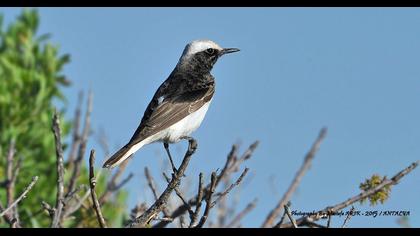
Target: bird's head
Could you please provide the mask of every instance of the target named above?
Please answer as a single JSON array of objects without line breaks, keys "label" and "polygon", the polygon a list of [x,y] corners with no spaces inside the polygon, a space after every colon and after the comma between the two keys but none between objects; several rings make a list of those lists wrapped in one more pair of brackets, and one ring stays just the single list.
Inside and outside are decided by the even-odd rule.
[{"label": "bird's head", "polygon": [[218,59],[219,58],[224,55],[227,54],[240,51],[239,49],[235,48],[223,48],[214,42],[210,40],[196,40],[187,44],[179,61],[178,65],[184,65],[189,67],[198,68],[210,71]]}]

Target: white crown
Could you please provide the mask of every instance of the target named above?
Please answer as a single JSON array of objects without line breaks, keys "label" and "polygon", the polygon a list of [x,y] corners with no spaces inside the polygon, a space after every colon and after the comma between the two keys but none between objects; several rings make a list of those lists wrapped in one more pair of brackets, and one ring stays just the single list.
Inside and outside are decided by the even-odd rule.
[{"label": "white crown", "polygon": [[203,51],[207,49],[212,48],[220,50],[222,50],[222,47],[221,47],[217,44],[214,42],[210,40],[196,40],[191,42],[186,46],[182,55],[182,57],[187,57],[195,54],[196,53]]}]

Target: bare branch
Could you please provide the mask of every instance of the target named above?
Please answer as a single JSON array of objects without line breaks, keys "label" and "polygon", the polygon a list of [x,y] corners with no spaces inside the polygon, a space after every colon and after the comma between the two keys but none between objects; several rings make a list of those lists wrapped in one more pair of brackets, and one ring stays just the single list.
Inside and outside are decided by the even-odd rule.
[{"label": "bare branch", "polygon": [[122,188],[123,186],[131,180],[134,175],[133,173],[130,173],[126,178],[122,180],[119,184],[115,185],[115,186],[112,190],[112,192],[115,192]]},{"label": "bare branch", "polygon": [[203,190],[203,174],[204,173],[200,172],[199,177],[199,183],[197,197],[197,203],[196,208],[194,212],[193,213],[190,206],[187,202],[188,207],[189,205],[190,221],[191,219],[190,223],[189,228],[195,227],[198,219],[198,215],[201,209],[202,203],[202,198],[204,193]]},{"label": "bare branch", "polygon": [[[169,199],[170,195],[177,185],[178,186],[192,156],[195,152],[197,147],[197,142],[193,139],[189,139],[189,145],[188,149],[180,166],[177,172],[173,173],[171,181],[166,188],[159,198],[145,213],[138,217],[127,225],[126,227],[143,227],[151,221],[156,215],[160,213],[167,203],[168,199]],[[169,217],[173,219],[173,217]]]},{"label": "bare branch", "polygon": [[102,204],[107,201],[111,194],[117,191],[134,176],[131,172],[129,175],[126,179],[122,180],[118,185],[117,183],[122,174],[126,168],[128,163],[129,159],[126,159],[126,160],[122,162],[115,173],[108,182],[107,185],[105,192],[102,195],[98,201]]},{"label": "bare branch", "polygon": [[93,148],[90,153],[89,162],[89,171],[90,187],[90,191],[93,204],[93,207],[96,213],[99,224],[101,228],[107,228],[107,226],[104,219],[97,196],[95,191],[96,181],[94,174],[95,151]]},{"label": "bare branch", "polygon": [[218,177],[216,184],[216,187],[219,183],[219,182],[227,178],[231,169],[233,168],[229,168],[232,166],[238,161],[237,156],[238,145],[234,144],[231,149],[231,150],[228,155],[224,166],[221,171]]},{"label": "bare branch", "polygon": [[[188,210],[190,214],[193,214],[191,207],[187,201],[186,202],[185,198],[179,189],[178,185],[175,189],[174,189],[177,195],[183,203],[185,205],[188,207]],[[169,185],[170,182],[170,179],[164,172],[163,175]]]},{"label": "bare branch", "polygon": [[64,206],[68,204],[74,197],[76,194],[82,190],[87,190],[88,188],[89,187],[83,184],[75,188],[76,189],[72,192],[69,192],[66,196],[63,201],[64,205]]},{"label": "bare branch", "polygon": [[291,222],[294,228],[298,228],[298,227],[295,220],[292,216],[289,208],[287,205],[284,205],[284,209],[286,213],[286,214]]},{"label": "bare branch", "polygon": [[147,207],[145,203],[140,203],[142,204],[138,204],[131,210],[130,217],[132,219],[134,219],[138,217],[142,214],[147,210]]},{"label": "bare branch", "polygon": [[291,184],[288,189],[279,202],[275,207],[269,214],[263,223],[261,227],[270,227],[274,221],[280,214],[284,205],[288,202],[298,186],[302,178],[306,172],[309,168],[313,159],[321,144],[327,133],[327,128],[323,127],[318,136],[310,150],[305,156],[304,161],[302,165],[296,174]]},{"label": "bare branch", "polygon": [[[144,170],[144,171],[146,179],[154,197],[155,201],[158,200],[158,192],[155,185],[152,175],[150,173],[148,168],[146,166]],[[162,211],[163,211],[165,217],[168,218],[169,218],[169,213],[166,207],[164,207]],[[178,194],[179,191],[177,187],[176,186],[175,190]],[[167,180],[169,184],[170,181],[171,180]],[[165,176],[166,178],[166,175]]]},{"label": "bare branch", "polygon": [[75,195],[74,195],[77,201],[76,203],[71,205],[71,207],[65,209],[65,210],[63,218],[66,218],[70,216],[79,209],[90,195],[90,187],[83,196],[79,198],[76,193]]},{"label": "bare branch", "polygon": [[52,130],[54,135],[56,151],[57,163],[56,161],[57,179],[57,186],[56,203],[54,215],[51,225],[52,228],[56,228],[60,226],[61,221],[62,217],[62,213],[64,202],[64,171],[63,156],[63,152],[61,140],[61,133],[59,117],[57,112],[55,109],[52,122]]},{"label": "bare branch", "polygon": [[152,192],[155,199],[156,201],[158,198],[158,194],[156,190],[156,188],[154,184],[153,177],[151,176],[149,171],[147,167],[145,167],[144,170],[145,175],[148,185]]},{"label": "bare branch", "polygon": [[[6,212],[3,216],[4,220],[9,224],[11,228],[21,228],[20,224],[18,223],[16,218],[14,218],[12,214],[9,213],[11,212]],[[4,208],[1,202],[0,203],[0,212],[3,212],[4,210]]]},{"label": "bare branch", "polygon": [[71,168],[76,157],[76,152],[77,148],[80,144],[81,139],[79,131],[80,127],[81,113],[81,109],[83,98],[83,91],[80,91],[78,97],[77,107],[76,107],[73,125],[72,130],[73,128],[72,141],[72,142],[69,154],[67,161],[69,165],[68,167]]},{"label": "bare branch", "polygon": [[206,207],[204,213],[196,227],[197,228],[202,228],[204,225],[209,215],[210,211],[210,210],[212,207],[212,197],[215,190],[217,180],[217,176],[215,172],[212,172],[211,179],[210,188],[210,192],[207,194],[206,199]]},{"label": "bare branch", "polygon": [[[189,204],[185,199],[178,186],[177,185],[174,189],[176,194],[180,199],[187,208],[188,206],[188,211],[190,215],[190,219],[193,213],[193,212],[190,205]],[[163,174],[163,175],[168,184],[169,184],[171,179],[164,173]],[[169,216],[170,214],[167,210],[166,206],[163,210],[163,212],[165,216]],[[155,225],[152,227],[154,228],[157,226]]]},{"label": "bare branch", "polygon": [[96,181],[94,174],[95,151],[93,148],[90,153],[89,162],[89,173],[90,187],[90,191],[93,204],[93,207],[96,213],[99,224],[101,228],[107,228],[104,218],[102,214],[99,202],[95,191]]},{"label": "bare branch", "polygon": [[16,180],[20,170],[20,168],[22,164],[23,159],[22,156],[19,156],[16,164],[14,168],[13,174],[11,180],[11,181],[14,185],[16,182]]},{"label": "bare branch", "polygon": [[34,176],[28,186],[26,187],[22,193],[13,203],[0,213],[0,217],[2,217],[9,211],[17,204],[25,198],[28,193],[32,188],[37,181],[38,180],[38,176]]},{"label": "bare branch", "polygon": [[[226,219],[228,215],[228,214],[233,212],[233,209],[235,209],[236,201],[233,201],[231,207],[228,206],[227,202],[227,198],[222,198],[218,203],[216,212],[217,216],[216,217],[217,221],[216,226],[220,228],[225,226],[226,224]],[[225,189],[228,187],[231,182],[231,179],[229,175],[228,177],[223,180],[223,185]],[[209,222],[209,226],[210,228],[210,224]]]},{"label": "bare branch", "polygon": [[[283,211],[283,214],[279,222],[274,226],[272,227],[275,228],[281,228],[282,225],[284,221],[286,215],[286,211]],[[291,206],[291,202],[289,200],[288,203],[286,204],[289,208]]]},{"label": "bare branch", "polygon": [[231,150],[229,154],[228,155],[226,163],[218,177],[217,181],[216,186],[218,185],[220,181],[226,178],[232,173],[238,171],[239,167],[244,161],[249,159],[252,155],[255,150],[258,146],[260,141],[256,141],[250,145],[244,153],[238,160],[237,155],[237,145],[233,145]]},{"label": "bare branch", "polygon": [[7,157],[6,170],[7,179],[6,188],[7,206],[9,206],[13,203],[14,199],[14,187],[15,183],[13,181],[12,183],[13,173],[13,162],[15,151],[15,143],[13,139],[12,141],[11,139]]},{"label": "bare branch", "polygon": [[104,152],[104,155],[109,157],[110,151],[108,140],[105,132],[103,128],[101,126],[100,130],[99,128],[98,141]]},{"label": "bare branch", "polygon": [[352,206],[349,213],[346,217],[341,228],[345,228],[351,217],[352,216],[355,209],[355,208],[356,207]]},{"label": "bare branch", "polygon": [[239,185],[243,179],[246,174],[248,173],[249,169],[250,168],[245,168],[241,175],[240,176],[235,183],[231,184],[224,192],[220,194],[218,198],[213,202],[212,201],[211,207],[214,207],[220,199],[224,198],[234,187]]},{"label": "bare branch", "polygon": [[[373,188],[366,191],[361,192],[361,193],[331,207],[327,207],[317,212],[319,213],[315,215],[305,216],[298,219],[296,221],[298,225],[302,225],[308,222],[313,222],[318,220],[322,218],[326,214],[330,211],[332,212],[336,212],[349,206],[356,202],[366,198],[376,193],[386,187],[389,186],[398,184],[401,179],[408,174],[418,166],[420,161],[417,161],[398,173],[390,179],[386,179],[380,184]],[[285,224],[281,226],[286,228],[292,226],[289,224]]]},{"label": "bare branch", "polygon": [[[13,203],[14,199],[15,186],[16,180],[20,167],[22,159],[23,158],[19,158],[15,168],[13,168],[14,158],[16,150],[15,149],[15,141],[11,139],[10,143],[7,157],[6,162],[6,176],[7,178],[5,182],[6,191],[7,207],[8,207]],[[13,228],[17,227],[20,225],[19,220],[19,216],[17,208],[17,204],[10,212],[12,216],[14,223],[9,225]]]},{"label": "bare branch", "polygon": [[185,228],[185,220],[183,215],[182,214],[179,218],[179,224],[180,228]]},{"label": "bare branch", "polygon": [[90,131],[90,117],[92,110],[92,101],[93,95],[91,91],[89,91],[87,108],[85,116],[84,127],[82,134],[78,151],[77,157],[74,162],[74,165],[72,174],[69,183],[68,190],[67,194],[74,191],[76,184],[77,179],[80,175],[80,171],[82,163],[83,158],[85,153],[87,141]]},{"label": "bare branch", "polygon": [[155,218],[152,220],[157,221],[162,221],[173,222],[173,219],[171,218],[165,217],[161,217],[163,218]]},{"label": "bare branch", "polygon": [[328,217],[327,226],[325,227],[330,228],[331,224],[332,214],[328,214]]},{"label": "bare branch", "polygon": [[246,206],[244,210],[243,210],[235,217],[233,219],[227,226],[227,228],[232,228],[236,225],[240,223],[240,222],[244,217],[246,215],[254,209],[256,205],[257,201],[257,199],[254,199],[253,201]]}]

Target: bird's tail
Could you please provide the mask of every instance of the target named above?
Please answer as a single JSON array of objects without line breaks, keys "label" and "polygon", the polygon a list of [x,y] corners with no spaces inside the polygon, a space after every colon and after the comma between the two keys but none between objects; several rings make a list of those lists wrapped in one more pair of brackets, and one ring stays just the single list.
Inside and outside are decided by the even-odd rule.
[{"label": "bird's tail", "polygon": [[122,163],[122,162],[128,158],[142,146],[143,146],[140,142],[139,144],[133,145],[127,144],[119,150],[113,155],[103,164],[103,168],[106,168],[111,169],[117,166]]}]

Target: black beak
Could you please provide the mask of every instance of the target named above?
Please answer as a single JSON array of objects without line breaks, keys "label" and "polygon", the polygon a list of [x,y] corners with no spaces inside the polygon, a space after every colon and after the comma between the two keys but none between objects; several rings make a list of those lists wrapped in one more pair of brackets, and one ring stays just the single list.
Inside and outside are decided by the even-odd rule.
[{"label": "black beak", "polygon": [[237,48],[236,48],[224,48],[223,50],[222,48],[220,55],[221,55],[237,52],[241,50]]}]

